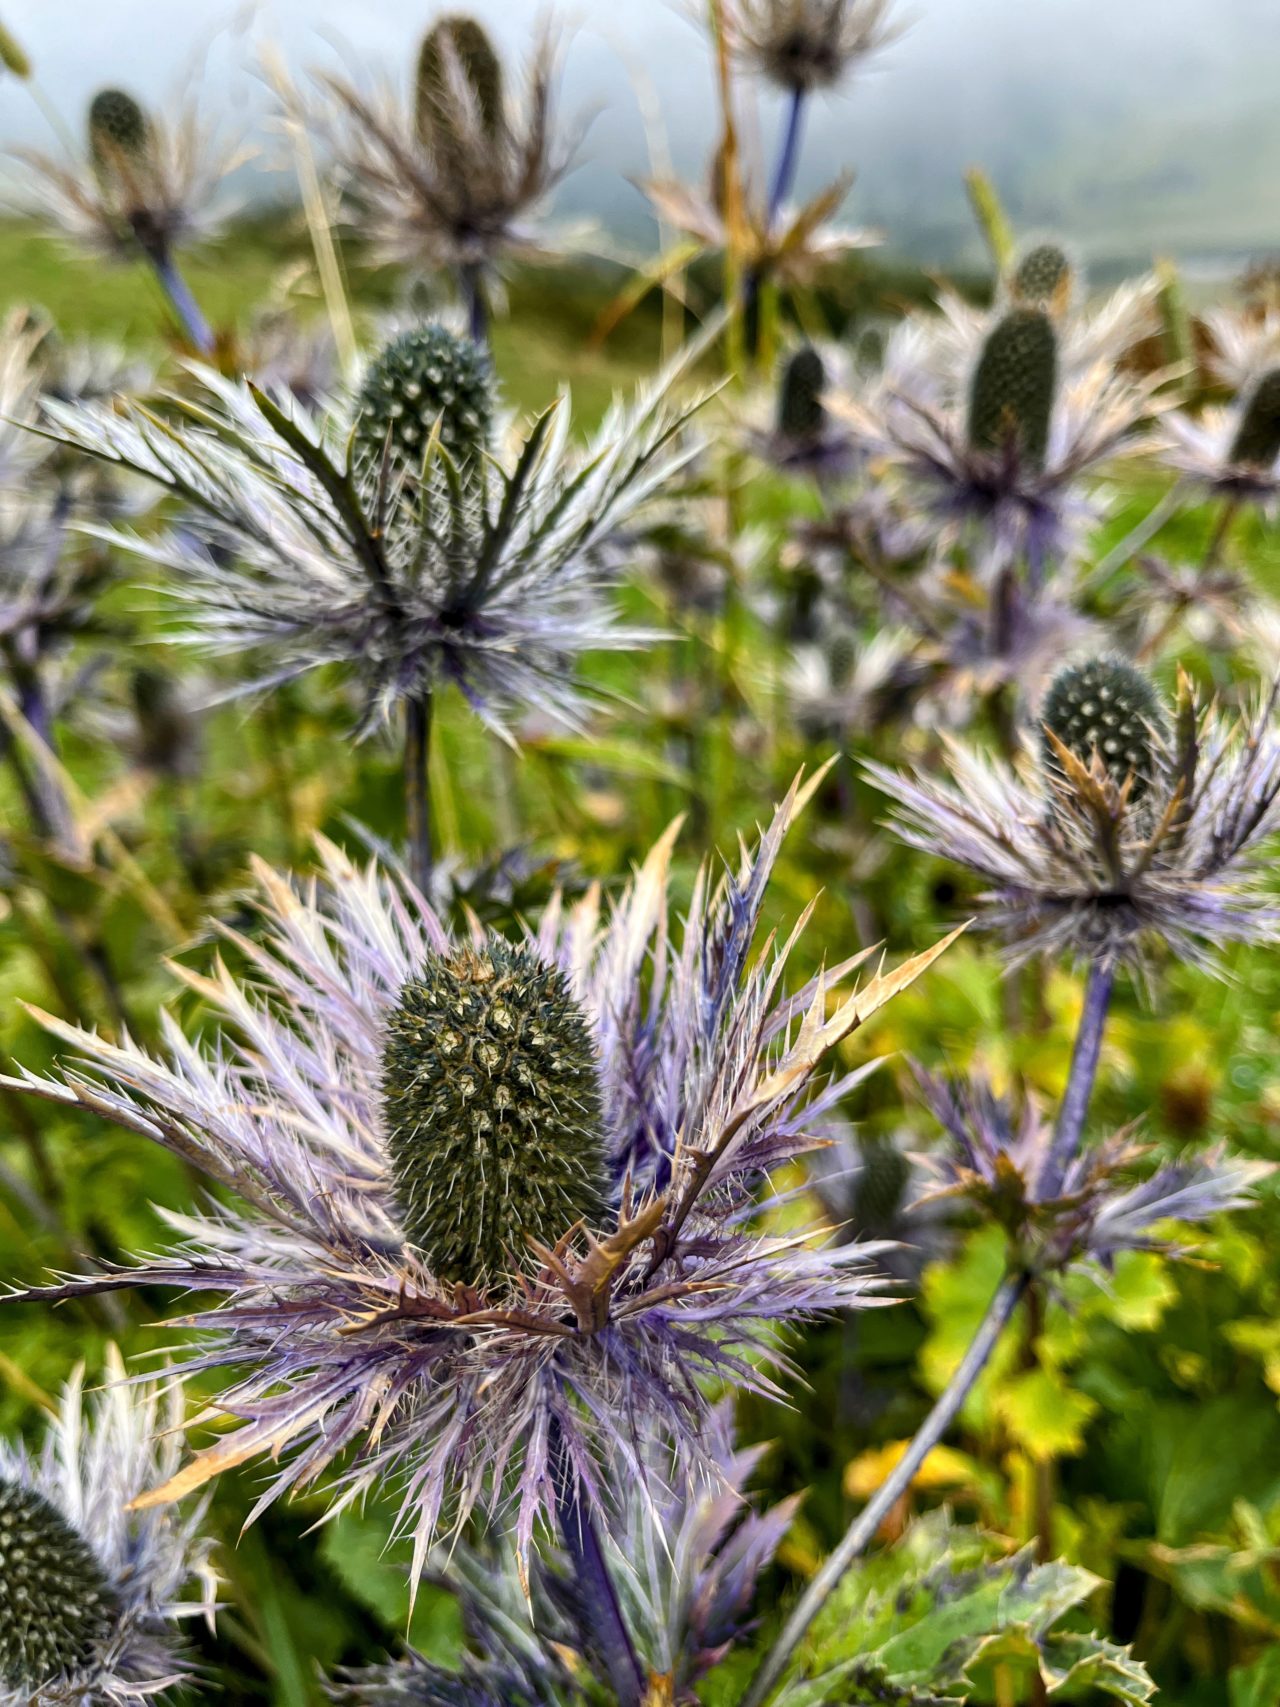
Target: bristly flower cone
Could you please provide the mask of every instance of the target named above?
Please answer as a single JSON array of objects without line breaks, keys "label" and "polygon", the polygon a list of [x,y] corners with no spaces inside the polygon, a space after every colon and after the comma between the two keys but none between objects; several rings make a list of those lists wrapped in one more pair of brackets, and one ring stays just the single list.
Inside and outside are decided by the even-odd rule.
[{"label": "bristly flower cone", "polygon": [[1046,459],[1057,381],[1058,356],[1056,335],[1048,317],[1040,308],[1015,308],[1003,317],[988,336],[975,371],[970,392],[969,441],[975,450],[1004,453],[1013,445],[1021,459],[1034,468],[1042,468]]},{"label": "bristly flower cone", "polygon": [[1015,301],[1029,307],[1056,307],[1069,292],[1072,278],[1071,264],[1065,252],[1057,244],[1043,243],[1028,249],[1017,265],[1010,284],[1010,292]]},{"label": "bristly flower cone", "polygon": [[531,951],[497,941],[436,955],[405,986],[390,1022],[383,1057],[383,1107],[386,1142],[406,1236],[440,1278],[484,1285],[520,1259],[530,1238],[552,1247],[579,1220],[596,1221],[603,1207],[605,1164],[601,1099],[595,1050],[590,1030],[562,972]]},{"label": "bristly flower cone", "polygon": [[[1104,658],[1066,667],[1052,682],[1041,708],[1041,724],[1086,765],[1095,752],[1118,788],[1131,778],[1129,799],[1135,803],[1146,793],[1156,775],[1157,747],[1167,739],[1168,727],[1164,709],[1154,686],[1144,673],[1121,659]],[[1044,762],[1053,769],[1060,768],[1048,734],[1044,735]]]},{"label": "bristly flower cone", "polygon": [[86,1542],[42,1494],[12,1482],[0,1481],[0,1682],[6,1689],[34,1691],[78,1669],[88,1658],[94,1646],[109,1634],[119,1608],[102,1570]]},{"label": "bristly flower cone", "polygon": [[1270,469],[1280,455],[1280,369],[1272,369],[1264,374],[1251,392],[1229,456],[1230,462]]},{"label": "bristly flower cone", "polygon": [[459,121],[458,98],[451,79],[459,74],[469,91],[484,130],[491,137],[496,137],[501,129],[504,110],[504,90],[502,64],[485,29],[477,20],[463,14],[440,19],[425,35],[419,52],[415,96],[415,122],[419,140],[426,149],[446,149],[457,142]]},{"label": "bristly flower cone", "polygon": [[803,345],[789,356],[783,367],[778,394],[777,428],[780,435],[788,440],[803,441],[819,438],[826,423],[827,414],[824,398],[827,387],[827,377],[822,355],[811,345]]},{"label": "bristly flower cone", "polygon": [[403,332],[387,345],[368,368],[357,399],[353,445],[358,465],[378,464],[389,447],[393,473],[412,477],[420,473],[427,444],[438,422],[440,445],[460,468],[474,461],[491,443],[495,408],[495,378],[489,357],[474,341],[437,323]]},{"label": "bristly flower cone", "polygon": [[143,110],[134,98],[121,90],[108,88],[97,92],[90,104],[88,118],[88,132],[91,156],[99,170],[106,169],[121,158],[140,159],[151,144],[151,126]]}]

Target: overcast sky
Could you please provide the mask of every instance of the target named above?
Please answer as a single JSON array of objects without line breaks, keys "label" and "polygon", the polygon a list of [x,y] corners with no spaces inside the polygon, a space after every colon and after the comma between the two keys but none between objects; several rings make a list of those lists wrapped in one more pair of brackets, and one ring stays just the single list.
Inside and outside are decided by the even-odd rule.
[{"label": "overcast sky", "polygon": [[[922,253],[953,249],[967,228],[960,175],[977,161],[990,167],[1024,226],[1061,229],[1088,249],[1117,254],[1149,244],[1184,254],[1280,247],[1280,0],[951,0],[902,0],[913,21],[907,35],[846,93],[822,100],[808,129],[803,187],[848,164],[860,171],[849,212],[887,227],[901,245]],[[426,0],[0,0],[0,16],[27,48],[47,99],[76,125],[92,90],[109,81],[153,102],[196,78],[209,105],[236,128],[254,128],[268,101],[256,63],[263,43],[275,42],[294,66],[343,60],[407,78],[420,31],[439,8]],[[597,108],[579,171],[561,195],[565,212],[591,211],[616,228],[635,231],[643,203],[625,179],[648,168],[644,103],[657,111],[679,167],[701,168],[714,125],[711,74],[701,34],[687,19],[698,0],[567,0],[556,9],[571,27],[564,104],[568,113]],[[49,128],[25,88],[6,77],[0,84],[0,141],[48,142]],[[475,0],[471,7],[513,52],[546,12],[538,0]],[[769,99],[751,100],[747,118],[767,150],[777,119]]]}]

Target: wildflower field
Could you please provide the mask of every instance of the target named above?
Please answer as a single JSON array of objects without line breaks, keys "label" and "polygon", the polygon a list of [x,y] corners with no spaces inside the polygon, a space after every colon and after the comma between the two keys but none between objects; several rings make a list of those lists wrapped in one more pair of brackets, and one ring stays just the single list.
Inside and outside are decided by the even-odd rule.
[{"label": "wildflower field", "polygon": [[[811,106],[852,85],[902,27],[888,0],[717,0],[698,8],[722,137],[700,183],[640,176],[656,217],[653,253],[621,258],[556,226],[554,192],[576,153],[552,33],[506,64],[478,21],[429,7],[390,79],[270,65],[280,146],[297,175],[287,206],[223,214],[241,153],[201,101],[146,111],[119,70],[51,154],[19,157],[25,211],[0,239],[0,1703],[187,1700],[378,1707],[934,1707],[954,1703],[1272,1707],[1280,1698],[1280,889],[1280,271],[1262,261],[1228,289],[1192,292],[1171,262],[1105,285],[1088,277],[1071,232],[1018,231],[981,170],[968,183],[986,263],[965,277],[926,277],[839,220],[846,179],[803,204],[794,191]],[[0,30],[5,96],[41,99],[38,46]],[[755,140],[746,117],[758,85],[784,96],[782,133]]]}]

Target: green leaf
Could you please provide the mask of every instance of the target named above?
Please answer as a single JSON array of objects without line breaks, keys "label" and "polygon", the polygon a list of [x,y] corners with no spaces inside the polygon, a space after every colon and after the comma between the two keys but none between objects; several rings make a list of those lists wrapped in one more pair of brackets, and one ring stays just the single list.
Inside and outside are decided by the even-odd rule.
[{"label": "green leaf", "polygon": [[1076,1454],[1083,1450],[1085,1427],[1098,1408],[1094,1401],[1070,1388],[1056,1373],[1046,1369],[1037,1369],[1006,1381],[996,1400],[998,1413],[1013,1439],[1034,1458],[1041,1461]]}]

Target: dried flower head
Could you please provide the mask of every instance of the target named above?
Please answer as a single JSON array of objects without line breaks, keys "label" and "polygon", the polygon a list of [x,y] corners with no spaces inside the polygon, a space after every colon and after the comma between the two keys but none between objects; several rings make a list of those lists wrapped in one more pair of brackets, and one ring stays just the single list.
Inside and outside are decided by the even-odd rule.
[{"label": "dried flower head", "polygon": [[[686,465],[695,449],[679,432],[701,400],[667,406],[687,361],[676,363],[629,406],[617,402],[588,446],[572,449],[567,398],[541,415],[510,455],[473,456],[464,479],[443,441],[446,431],[461,454],[465,438],[483,436],[485,361],[443,333],[396,338],[371,367],[354,417],[343,407],[316,418],[296,399],[273,400],[257,388],[194,368],[202,398],[174,397],[165,422],[140,407],[48,410],[58,437],[109,465],[145,475],[185,502],[183,526],[162,537],[113,534],[127,549],[179,572],[174,596],[193,611],[188,637],[215,655],[253,654],[262,660],[260,683],[272,684],[328,663],[344,664],[363,687],[365,729],[382,722],[402,698],[455,682],[484,721],[499,729],[524,706],[572,724],[583,703],[573,666],[584,649],[626,648],[649,636],[618,627],[606,593],[621,572],[618,531]],[[429,417],[431,426],[412,477],[404,461]],[[379,431],[383,448],[401,446],[401,456],[371,455]]]},{"label": "dried flower head", "polygon": [[223,181],[247,157],[242,149],[221,144],[190,102],[181,102],[170,116],[149,115],[131,95],[118,89],[102,89],[92,98],[87,116],[84,158],[66,163],[35,151],[17,152],[34,177],[31,216],[53,225],[74,242],[113,259],[133,259],[139,247],[163,265],[177,250],[216,236],[226,214],[218,205]]},{"label": "dried flower head", "polygon": [[309,95],[286,89],[285,98],[323,140],[344,185],[345,216],[380,261],[430,270],[442,267],[492,269],[512,257],[537,258],[554,248],[537,218],[549,195],[571,165],[576,145],[556,134],[557,55],[552,40],[544,34],[525,68],[522,98],[511,96],[500,58],[482,25],[468,16],[449,16],[435,22],[421,43],[408,102],[386,87],[367,94],[341,75],[318,75]]},{"label": "dried flower head", "polygon": [[1023,1261],[1039,1273],[1058,1271],[1085,1260],[1109,1267],[1122,1251],[1147,1250],[1179,1255],[1179,1246],[1160,1231],[1165,1222],[1197,1223],[1250,1204],[1255,1184],[1275,1171],[1270,1164],[1232,1157],[1220,1148],[1185,1161],[1160,1163],[1145,1179],[1140,1176],[1146,1151],[1126,1130],[1075,1153],[1060,1180],[1052,1163],[1054,1128],[1035,1099],[1025,1094],[1019,1104],[997,1095],[985,1079],[948,1079],[915,1069],[922,1098],[950,1141],[945,1152],[927,1152],[921,1160],[936,1182],[917,1199],[920,1205],[945,1201],[971,1203],[1002,1226]]},{"label": "dried flower head", "polygon": [[[238,1425],[144,1502],[163,1503],[252,1458],[274,1464],[258,1508],[331,1469],[339,1503],[395,1484],[420,1573],[441,1514],[514,1508],[517,1548],[527,1555],[536,1521],[571,1476],[583,1501],[600,1504],[619,1473],[643,1473],[640,1443],[667,1434],[689,1475],[703,1467],[710,1387],[773,1391],[789,1323],[874,1299],[873,1247],[837,1246],[815,1228],[763,1229],[757,1198],[771,1171],[821,1140],[825,1117],[870,1067],[815,1080],[841,1041],[930,964],[944,944],[840,997],[836,992],[865,956],[855,956],[788,997],[781,989],[789,942],[751,949],[767,879],[802,794],[793,788],[754,855],[713,892],[696,882],[682,939],[669,926],[670,832],[607,912],[597,888],[569,911],[553,903],[530,941],[518,947],[478,932],[456,944],[417,895],[375,868],[358,870],[325,845],[323,883],[301,892],[264,870],[266,937],[232,940],[253,968],[252,992],[224,969],[190,980],[234,1032],[198,1050],[168,1021],[166,1058],[47,1020],[77,1057],[62,1080],[23,1079],[24,1087],[60,1103],[78,1103],[174,1149],[228,1190],[223,1206],[170,1219],[179,1239],[171,1255],[42,1291],[48,1297],[151,1284],[223,1297],[190,1321],[202,1334],[185,1367],[223,1374],[218,1404]],[[510,1175],[511,1198],[482,1223],[444,1195],[453,1154],[470,1180],[495,1156],[499,1170],[520,1141],[529,1173],[550,1159],[562,1178],[539,1202],[529,1180]],[[423,984],[442,991],[448,966],[469,968],[448,1022],[462,1040],[451,1053],[415,1034]]]},{"label": "dried flower head", "polygon": [[836,86],[854,68],[891,43],[901,32],[890,16],[892,0],[728,0],[724,8],[724,27],[733,51],[768,81],[789,92],[809,92]]},{"label": "dried flower head", "polygon": [[[62,1707],[89,1701],[108,1707],[161,1695],[180,1682],[188,1669],[178,1631],[179,1620],[199,1614],[211,1619],[216,1579],[207,1563],[208,1547],[200,1538],[205,1502],[199,1502],[181,1519],[172,1512],[135,1513],[130,1504],[159,1475],[171,1474],[180,1460],[181,1397],[173,1392],[162,1404],[157,1387],[126,1383],[118,1355],[112,1350],[107,1371],[111,1386],[87,1407],[79,1371],[69,1382],[41,1454],[32,1457],[23,1447],[0,1442],[0,1702],[6,1707]],[[201,1589],[197,1600],[180,1599],[193,1579]]]},{"label": "dried flower head", "polygon": [[987,880],[986,912],[1019,961],[1038,952],[1141,967],[1145,940],[1162,939],[1180,954],[1204,963],[1211,948],[1226,941],[1275,937],[1280,915],[1259,887],[1261,847],[1280,817],[1280,740],[1275,727],[1276,688],[1254,713],[1235,722],[1197,706],[1189,680],[1182,676],[1171,717],[1119,661],[1065,671],[1045,696],[1039,761],[1012,767],[955,742],[947,745],[948,780],[907,776],[869,765],[874,780],[898,803],[896,826],[911,844],[969,867]]}]

